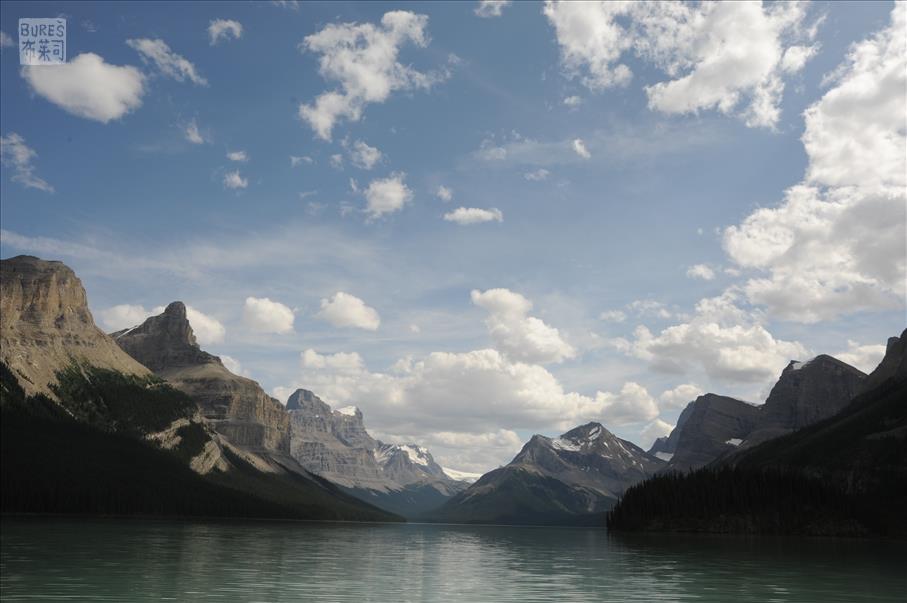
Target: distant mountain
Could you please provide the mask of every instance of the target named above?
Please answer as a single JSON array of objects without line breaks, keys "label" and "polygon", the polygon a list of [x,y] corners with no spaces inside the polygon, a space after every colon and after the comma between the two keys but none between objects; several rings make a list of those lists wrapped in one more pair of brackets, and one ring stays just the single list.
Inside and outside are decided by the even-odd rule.
[{"label": "distant mountain", "polygon": [[362,412],[354,405],[335,410],[309,390],[299,389],[289,397],[286,407],[291,418],[291,455],[306,469],[342,487],[348,492],[381,508],[409,517],[414,517],[431,508],[437,507],[448,498],[466,487],[466,483],[450,477],[434,460],[428,450],[413,444],[408,445],[386,444],[372,438],[365,429]]},{"label": "distant mountain", "polygon": [[[885,357],[877,369],[860,382],[859,392],[840,412],[791,433],[743,449],[689,475],[671,474],[660,475],[630,489],[608,519],[612,529],[790,533],[821,535],[880,535],[907,536],[907,519],[902,512],[907,504],[907,366],[906,361],[907,329],[900,336],[889,339]],[[828,386],[839,387],[840,373],[830,372]]]},{"label": "distant mountain", "polygon": [[534,435],[510,464],[485,474],[467,489],[453,497],[441,507],[427,515],[430,520],[470,523],[599,525],[603,520],[603,512],[610,508],[627,488],[651,475],[665,464],[635,445],[615,436],[598,423],[589,423],[569,431],[558,438]]},{"label": "distant mountain", "polygon": [[[222,434],[218,420],[207,421],[191,394],[198,392],[175,389],[134,358],[94,325],[81,282],[66,265],[26,256],[0,261],[0,308],[2,312],[0,379],[0,410],[3,416],[3,512],[27,512],[192,515],[231,515],[320,519],[396,519],[354,498],[309,473],[289,457],[278,458],[279,438],[271,441],[261,429],[258,440],[268,455],[261,455],[233,440],[256,439],[230,427]],[[164,373],[168,363],[190,366],[192,362],[211,362],[204,353],[190,345],[186,349],[166,348],[148,357]],[[166,321],[172,339],[195,343],[188,322]],[[153,328],[136,328],[150,346]]]},{"label": "distant mountain", "polygon": [[657,439],[648,452],[669,463],[662,471],[685,471],[702,467],[720,458],[735,454],[739,451],[802,428],[834,415],[844,408],[861,388],[867,377],[863,372],[831,356],[821,355],[805,362],[791,361],[783,371],[764,404],[757,406],[728,397],[711,394],[701,396],[689,404],[681,414],[673,431],[668,437]]}]

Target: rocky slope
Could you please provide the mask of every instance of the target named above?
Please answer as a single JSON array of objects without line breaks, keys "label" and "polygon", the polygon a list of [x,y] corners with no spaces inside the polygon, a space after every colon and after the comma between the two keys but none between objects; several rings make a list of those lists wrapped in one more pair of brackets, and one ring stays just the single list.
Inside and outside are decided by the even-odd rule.
[{"label": "rocky slope", "polygon": [[805,362],[792,361],[783,371],[763,406],[756,406],[731,398],[708,393],[691,402],[682,412],[674,429],[668,437],[658,439],[648,452],[669,462],[663,471],[686,471],[704,466],[720,458],[735,454],[739,451],[808,426],[840,412],[861,389],[867,377],[859,370],[830,356],[821,355]]},{"label": "rocky slope", "polygon": [[865,373],[828,355],[820,355],[806,362],[793,361],[784,369],[765,402],[759,409],[759,418],[753,431],[746,436],[744,446],[751,446],[802,428],[834,415],[841,411],[857,393],[866,377]]},{"label": "rocky slope", "polygon": [[109,337],[96,327],[88,307],[86,294],[81,282],[70,268],[60,262],[43,260],[30,256],[17,256],[0,262],[0,359],[16,376],[27,395],[42,394],[55,397],[50,386],[56,382],[56,373],[76,364],[109,369],[134,376],[149,376],[149,370],[123,352]]},{"label": "rocky slope", "polygon": [[281,403],[267,395],[255,381],[231,373],[217,357],[201,350],[197,343],[186,315],[185,305],[178,301],[170,304],[162,314],[148,318],[142,325],[110,334],[115,342],[128,354],[179,390],[184,392],[196,401],[207,423],[236,446],[252,451],[265,451],[290,456],[290,418]]},{"label": "rocky slope", "polygon": [[631,443],[616,437],[598,423],[590,423],[574,429],[555,439],[535,434],[509,465],[485,474],[471,486],[428,516],[430,520],[473,523],[538,524],[593,524],[602,522],[602,513],[612,506],[627,488],[654,473],[665,464]]},{"label": "rocky slope", "polygon": [[308,470],[343,487],[349,492],[380,507],[408,516],[414,516],[443,502],[450,496],[466,487],[466,483],[450,478],[434,460],[426,449],[413,445],[386,444],[372,438],[365,429],[362,412],[356,407],[351,406],[335,410],[309,390],[299,389],[290,396],[286,407],[291,419],[291,455]]}]

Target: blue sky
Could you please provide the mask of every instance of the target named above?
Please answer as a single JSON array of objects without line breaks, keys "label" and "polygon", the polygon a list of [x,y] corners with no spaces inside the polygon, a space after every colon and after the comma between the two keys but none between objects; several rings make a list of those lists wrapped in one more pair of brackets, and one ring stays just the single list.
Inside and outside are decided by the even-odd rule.
[{"label": "blue sky", "polygon": [[[482,11],[477,3],[167,3],[4,3],[0,6],[3,161],[0,247],[4,258],[22,252],[65,261],[81,275],[97,322],[108,330],[128,326],[175,298],[189,303],[205,349],[226,356],[281,400],[295,387],[308,387],[338,405],[357,404],[380,437],[426,443],[447,467],[479,471],[507,461],[531,433],[555,434],[591,419],[644,446],[670,428],[683,405],[700,392],[716,391],[760,403],[787,360],[830,352],[868,371],[880,359],[885,340],[904,328],[904,32],[892,3],[641,5],[613,14],[613,6],[516,3]],[[15,43],[19,17],[67,17],[69,66],[20,68]],[[340,90],[337,113],[317,112],[320,96]]]}]

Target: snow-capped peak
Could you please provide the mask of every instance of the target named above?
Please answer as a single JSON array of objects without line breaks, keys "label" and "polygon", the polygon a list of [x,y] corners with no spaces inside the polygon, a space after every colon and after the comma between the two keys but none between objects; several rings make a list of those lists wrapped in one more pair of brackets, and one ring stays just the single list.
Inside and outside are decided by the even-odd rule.
[{"label": "snow-capped peak", "polygon": [[399,449],[406,453],[410,461],[416,464],[424,466],[428,466],[428,455],[427,450],[419,446],[401,445],[400,444]]},{"label": "snow-capped peak", "polygon": [[359,409],[355,406],[347,406],[335,410],[337,413],[348,416],[355,416]]}]

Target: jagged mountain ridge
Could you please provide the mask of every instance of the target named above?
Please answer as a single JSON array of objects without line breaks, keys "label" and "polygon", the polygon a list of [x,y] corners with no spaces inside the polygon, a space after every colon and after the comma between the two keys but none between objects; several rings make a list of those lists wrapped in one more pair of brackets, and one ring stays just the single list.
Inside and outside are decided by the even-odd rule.
[{"label": "jagged mountain ridge", "polygon": [[659,438],[648,451],[669,461],[664,471],[686,471],[704,466],[718,459],[808,426],[839,413],[860,390],[868,377],[861,371],[829,355],[820,355],[806,362],[791,361],[782,372],[763,405],[757,406],[729,397],[707,394],[699,397],[688,405],[681,414],[675,428],[667,438]]},{"label": "jagged mountain ridge", "polygon": [[303,467],[345,488],[350,492],[380,507],[409,516],[416,515],[431,506],[436,506],[453,494],[466,487],[465,483],[449,477],[425,448],[412,444],[387,444],[371,437],[365,428],[362,411],[353,406],[335,410],[311,391],[299,388],[288,398],[287,407],[291,420],[291,454]]},{"label": "jagged mountain ridge", "polygon": [[630,442],[616,437],[600,424],[592,422],[575,428],[555,439],[535,434],[507,466],[489,472],[428,516],[430,520],[474,523],[579,524],[600,522],[602,512],[610,508],[627,488],[651,475],[665,464]]}]

